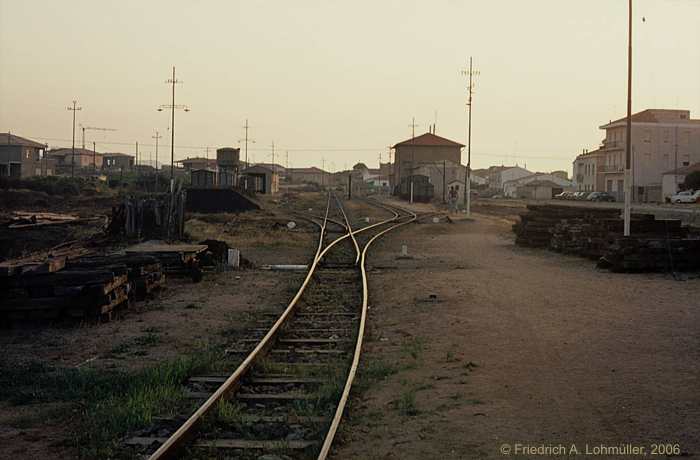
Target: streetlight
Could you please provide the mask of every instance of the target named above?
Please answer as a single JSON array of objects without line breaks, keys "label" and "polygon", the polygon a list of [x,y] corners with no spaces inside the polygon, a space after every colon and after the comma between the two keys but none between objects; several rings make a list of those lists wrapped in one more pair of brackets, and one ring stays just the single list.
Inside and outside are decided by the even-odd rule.
[{"label": "streetlight", "polygon": [[632,79],[632,0],[628,0],[628,71],[627,94],[627,108],[626,131],[625,161],[624,184],[624,211],[623,215],[624,223],[624,236],[630,236],[631,204],[631,101]]}]

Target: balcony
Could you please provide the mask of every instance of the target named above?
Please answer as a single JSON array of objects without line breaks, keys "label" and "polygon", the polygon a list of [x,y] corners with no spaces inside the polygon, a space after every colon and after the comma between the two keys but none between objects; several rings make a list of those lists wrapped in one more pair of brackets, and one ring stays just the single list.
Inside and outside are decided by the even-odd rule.
[{"label": "balcony", "polygon": [[625,145],[624,142],[620,141],[611,141],[604,139],[603,139],[601,147],[601,149],[606,150],[612,150],[623,149]]},{"label": "balcony", "polygon": [[622,165],[602,165],[598,167],[598,172],[605,173],[620,173],[624,172],[624,169]]}]

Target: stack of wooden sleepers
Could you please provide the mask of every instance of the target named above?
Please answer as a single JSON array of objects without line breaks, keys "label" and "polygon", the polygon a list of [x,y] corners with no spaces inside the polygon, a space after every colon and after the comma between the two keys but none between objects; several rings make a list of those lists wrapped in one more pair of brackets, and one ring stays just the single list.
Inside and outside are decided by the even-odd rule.
[{"label": "stack of wooden sleepers", "polygon": [[92,256],[68,260],[64,257],[58,258],[51,258],[41,263],[0,263],[0,321],[27,320],[46,320],[70,318],[78,318],[109,319],[116,308],[127,305],[130,298],[141,298],[164,283],[161,266],[158,260],[151,257],[118,256]]},{"label": "stack of wooden sleepers", "polygon": [[516,235],[516,244],[521,246],[543,248],[549,247],[552,237],[552,231],[556,225],[565,219],[595,219],[614,218],[620,214],[620,210],[604,208],[592,208],[557,205],[537,205],[529,204],[525,213],[520,214],[520,222],[513,225],[513,230]]},{"label": "stack of wooden sleepers", "polygon": [[0,277],[0,317],[4,320],[22,320],[97,317],[109,316],[115,308],[128,300],[129,287],[126,267],[88,270],[65,268],[65,258],[59,263],[53,260],[44,265],[28,267],[16,267],[12,270],[2,270],[6,273],[12,271],[12,275]]},{"label": "stack of wooden sleepers", "polygon": [[86,270],[99,269],[103,270],[108,268],[119,269],[126,268],[130,287],[130,292],[135,300],[143,300],[155,290],[161,288],[165,282],[165,276],[163,272],[161,263],[157,258],[146,255],[112,255],[108,256],[99,256],[85,257],[74,260],[67,261],[67,268],[74,269],[82,269]]},{"label": "stack of wooden sleepers", "polygon": [[162,265],[164,273],[170,276],[186,276],[190,277],[195,281],[200,281],[202,275],[199,266],[199,257],[204,254],[208,247],[207,245],[190,244],[168,244],[157,242],[147,242],[129,247],[126,251],[127,255],[151,256],[159,260]]},{"label": "stack of wooden sleepers", "polygon": [[672,272],[695,271],[700,270],[700,238],[667,238],[619,237],[597,264],[599,268],[606,268],[616,272],[642,272],[657,271]]},{"label": "stack of wooden sleepers", "polygon": [[[585,257],[596,260],[603,256],[614,243],[616,239],[622,236],[624,224],[621,218],[599,218],[591,216],[587,218],[563,219],[553,227],[550,248],[556,251]],[[687,227],[683,227],[680,220],[656,220],[654,216],[647,214],[640,215],[634,214],[630,222],[631,234],[638,236],[666,236],[672,238],[682,238],[687,236]]]},{"label": "stack of wooden sleepers", "polygon": [[523,246],[549,248],[561,252],[599,260],[598,266],[620,272],[625,271],[684,271],[700,269],[700,236],[689,234],[689,227],[683,227],[681,220],[659,220],[648,214],[633,214],[630,224],[631,237],[623,237],[623,223],[618,209],[604,208],[590,208],[575,206],[539,205],[528,205],[528,212],[521,214],[521,221],[513,226],[516,237],[516,244]]}]

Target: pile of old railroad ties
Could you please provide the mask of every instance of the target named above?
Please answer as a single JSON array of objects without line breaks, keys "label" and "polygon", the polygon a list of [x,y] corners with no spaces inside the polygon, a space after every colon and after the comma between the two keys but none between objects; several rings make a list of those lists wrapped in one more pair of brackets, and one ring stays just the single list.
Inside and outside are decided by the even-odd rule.
[{"label": "pile of old railroad ties", "polygon": [[[143,300],[165,284],[165,277],[187,276],[198,282],[202,275],[200,264],[204,259],[211,259],[210,247],[205,244],[165,244],[161,242],[146,242],[128,248],[120,253],[107,255],[98,255],[82,248],[76,251],[55,251],[42,259],[12,261],[0,263],[0,323],[12,324],[18,321],[53,320],[76,318],[109,320],[119,307],[128,307],[130,301]],[[221,248],[213,248],[218,253]]]},{"label": "pile of old railroad ties", "polygon": [[652,214],[632,214],[629,237],[623,236],[623,222],[620,209],[579,207],[559,205],[532,205],[527,205],[527,211],[520,214],[520,221],[512,226],[516,237],[516,244],[527,247],[548,248],[558,252],[581,256],[598,261],[598,267],[617,272],[675,272],[700,270],[700,231],[681,224],[681,220],[669,219],[657,219]]}]

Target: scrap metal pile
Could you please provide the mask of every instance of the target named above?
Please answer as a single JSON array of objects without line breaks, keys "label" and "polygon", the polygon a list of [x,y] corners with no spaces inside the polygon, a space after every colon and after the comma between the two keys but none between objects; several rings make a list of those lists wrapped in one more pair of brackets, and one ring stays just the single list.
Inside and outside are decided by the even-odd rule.
[{"label": "scrap metal pile", "polygon": [[659,220],[648,214],[634,214],[630,223],[632,237],[623,237],[623,224],[619,210],[611,208],[594,208],[548,205],[528,205],[528,211],[520,215],[520,222],[513,225],[513,230],[516,235],[516,244],[527,247],[548,248],[560,252],[599,260],[598,267],[622,272],[635,271],[684,271],[700,269],[700,237],[691,233],[688,227],[682,226],[681,220]]}]

